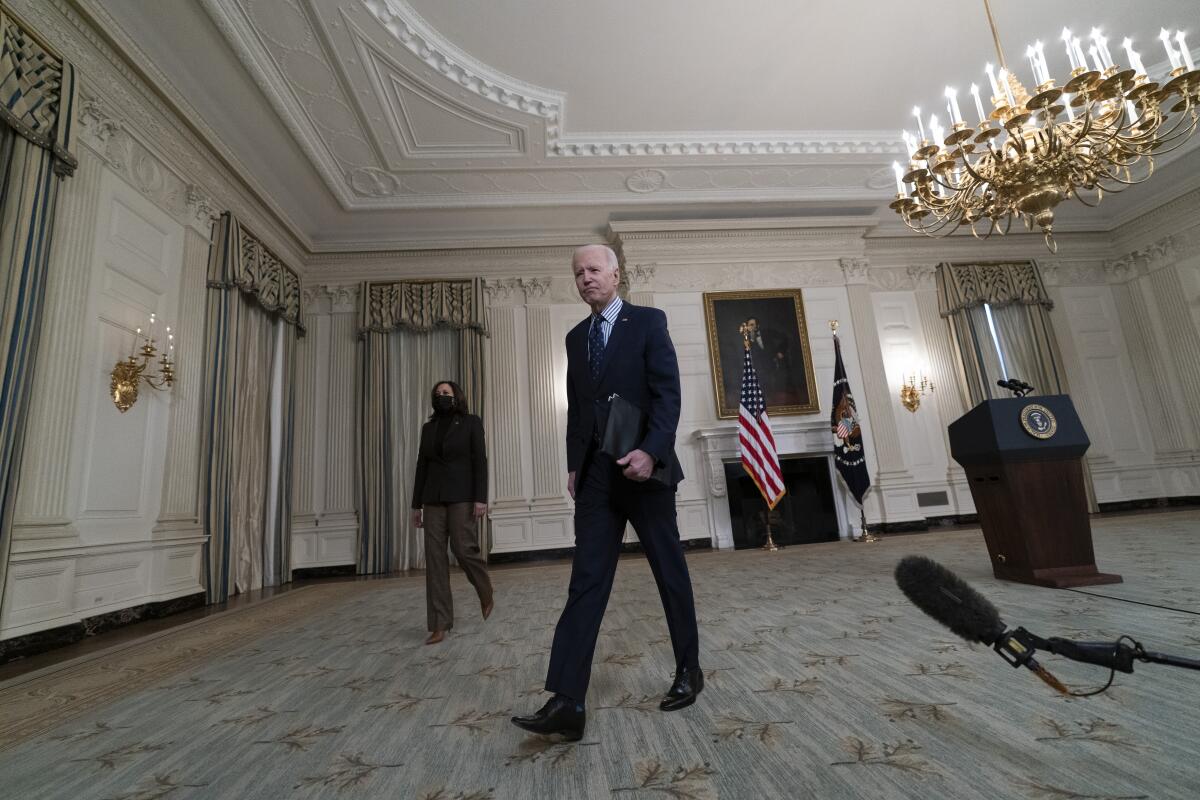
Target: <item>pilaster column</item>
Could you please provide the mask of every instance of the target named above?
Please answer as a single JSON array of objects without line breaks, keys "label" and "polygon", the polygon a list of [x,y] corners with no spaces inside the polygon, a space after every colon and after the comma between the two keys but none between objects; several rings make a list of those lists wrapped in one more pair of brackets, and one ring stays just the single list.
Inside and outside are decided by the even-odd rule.
[{"label": "pilaster column", "polygon": [[[967,403],[959,376],[959,368],[947,320],[940,316],[936,291],[932,283],[933,267],[913,269],[917,287],[916,297],[921,325],[925,341],[927,357],[933,380],[938,390],[935,402],[937,408],[944,446],[949,455],[948,426],[967,411]],[[952,479],[961,478],[964,474],[962,468],[948,455],[948,477]]]},{"label": "pilaster column", "polygon": [[200,530],[199,508],[201,445],[201,410],[204,352],[203,342],[206,310],[206,280],[210,239],[189,226],[184,233],[183,262],[178,301],[176,347],[177,377],[171,391],[171,406],[161,506],[155,534],[167,530]]},{"label": "pilaster column", "polygon": [[355,457],[357,350],[357,286],[327,287],[331,297],[327,410],[327,423],[325,429],[325,453],[326,467],[324,491],[324,514],[353,513],[358,507],[354,493]]},{"label": "pilaster column", "polygon": [[79,148],[77,172],[60,186],[48,272],[38,354],[34,371],[29,418],[14,523],[14,539],[71,535],[74,496],[70,468],[76,438],[74,430],[85,317],[81,310],[86,308],[94,256],[102,166],[100,158],[87,148]]},{"label": "pilaster column", "polygon": [[848,295],[864,388],[864,395],[868,405],[871,441],[875,453],[877,473],[880,479],[901,480],[912,478],[905,465],[892,405],[894,401],[889,392],[868,280],[870,263],[864,258],[841,258],[840,262],[846,277]]},{"label": "pilaster column", "polygon": [[[1124,340],[1127,346],[1146,414],[1153,422],[1149,426],[1155,451],[1160,454],[1190,450],[1189,433],[1186,411],[1177,407],[1170,392],[1172,374],[1162,357],[1163,349],[1156,345],[1152,317],[1145,298],[1137,285],[1126,282],[1116,282],[1111,286]],[[1119,280],[1124,277],[1119,264],[1105,265],[1111,279]]]},{"label": "pilaster column", "polygon": [[[486,312],[490,336],[487,340],[490,384],[487,393],[491,413],[486,428],[490,442],[488,450],[491,473],[492,501],[494,505],[525,502],[522,475],[521,427],[524,417],[520,412],[521,376],[518,348],[518,308],[514,306],[489,306]],[[495,287],[489,287],[488,294],[493,297],[498,293]]]},{"label": "pilaster column", "polygon": [[314,487],[315,481],[318,417],[322,405],[319,391],[324,385],[317,379],[322,358],[328,353],[321,340],[322,324],[328,315],[318,311],[318,304],[324,294],[322,289],[306,289],[304,293],[304,313],[303,318],[306,334],[299,344],[296,369],[293,486],[293,518],[304,520],[312,518],[316,512]]},{"label": "pilaster column", "polygon": [[565,467],[563,463],[563,445],[556,426],[548,423],[558,418],[554,401],[558,394],[558,384],[554,369],[554,353],[560,345],[559,338],[553,335],[550,305],[532,305],[527,307],[530,417],[534,422],[531,429],[533,476],[533,501],[562,501],[565,490]]},{"label": "pilaster column", "polygon": [[1187,304],[1185,290],[1180,278],[1176,264],[1153,271],[1148,278],[1158,311],[1158,320],[1161,327],[1163,348],[1169,355],[1174,384],[1179,388],[1191,433],[1191,442],[1200,441],[1200,334],[1195,325]]}]

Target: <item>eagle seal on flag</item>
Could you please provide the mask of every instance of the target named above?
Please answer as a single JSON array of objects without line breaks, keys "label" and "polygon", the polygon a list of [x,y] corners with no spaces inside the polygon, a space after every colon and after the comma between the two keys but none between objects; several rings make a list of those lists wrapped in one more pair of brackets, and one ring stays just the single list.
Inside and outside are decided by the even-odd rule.
[{"label": "eagle seal on flag", "polygon": [[855,499],[861,506],[864,495],[871,485],[863,448],[862,432],[858,415],[843,363],[839,338],[834,334],[835,362],[831,420],[831,429],[835,438],[833,453],[836,468]]}]

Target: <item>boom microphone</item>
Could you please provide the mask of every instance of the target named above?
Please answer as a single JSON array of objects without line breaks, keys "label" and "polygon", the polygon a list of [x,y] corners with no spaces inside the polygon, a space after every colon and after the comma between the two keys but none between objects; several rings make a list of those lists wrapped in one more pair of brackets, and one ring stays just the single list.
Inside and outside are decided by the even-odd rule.
[{"label": "boom microphone", "polygon": [[956,634],[970,642],[978,642],[991,646],[1005,631],[1005,627],[995,606],[949,570],[930,559],[920,556],[908,556],[901,560],[895,570],[895,578],[899,587],[912,603]]},{"label": "boom microphone", "polygon": [[[1134,661],[1165,664],[1200,670],[1200,661],[1146,651],[1140,643],[1125,635],[1115,642],[1076,642],[1056,637],[1044,640],[1021,627],[1008,631],[994,605],[948,569],[923,556],[907,556],[895,568],[895,579],[902,592],[922,611],[969,642],[979,642],[990,646],[1013,667],[1025,666],[1062,694],[1076,694],[1069,690],[1034,659],[1035,651],[1039,649],[1073,660],[1132,674]],[[1133,646],[1124,643],[1127,638]]]}]

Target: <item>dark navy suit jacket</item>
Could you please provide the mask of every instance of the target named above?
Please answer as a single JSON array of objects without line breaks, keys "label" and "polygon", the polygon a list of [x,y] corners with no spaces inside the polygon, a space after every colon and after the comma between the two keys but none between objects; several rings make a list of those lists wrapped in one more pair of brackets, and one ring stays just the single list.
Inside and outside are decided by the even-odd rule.
[{"label": "dark navy suit jacket", "polygon": [[599,381],[593,382],[589,369],[588,340],[591,317],[586,318],[569,332],[566,338],[568,360],[567,381],[568,417],[566,441],[568,470],[576,472],[576,487],[581,486],[585,469],[594,445],[594,433],[603,431],[611,395],[618,394],[648,415],[648,427],[639,448],[651,455],[658,465],[668,466],[671,487],[677,485],[684,477],[674,450],[676,431],[680,415],[681,393],[678,360],[668,332],[666,316],[660,309],[636,306],[625,301],[612,330],[604,352]]}]

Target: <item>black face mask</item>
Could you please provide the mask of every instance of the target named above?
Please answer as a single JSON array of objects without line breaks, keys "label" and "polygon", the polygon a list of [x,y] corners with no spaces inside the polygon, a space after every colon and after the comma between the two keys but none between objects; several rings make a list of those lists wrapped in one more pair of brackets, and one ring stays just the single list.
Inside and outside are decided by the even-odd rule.
[{"label": "black face mask", "polygon": [[434,399],[434,408],[436,412],[445,414],[453,411],[456,405],[456,400],[453,396],[443,395],[437,395]]}]

